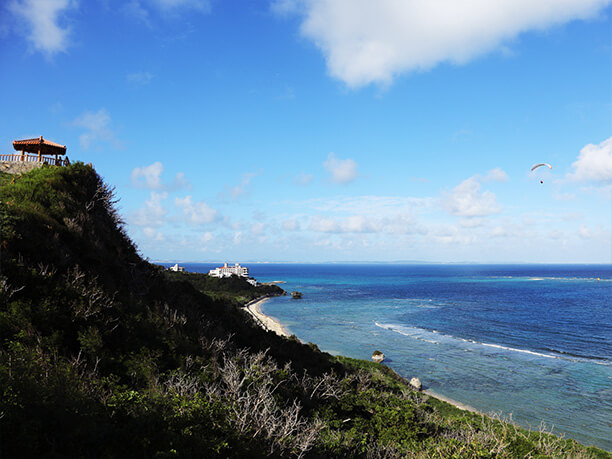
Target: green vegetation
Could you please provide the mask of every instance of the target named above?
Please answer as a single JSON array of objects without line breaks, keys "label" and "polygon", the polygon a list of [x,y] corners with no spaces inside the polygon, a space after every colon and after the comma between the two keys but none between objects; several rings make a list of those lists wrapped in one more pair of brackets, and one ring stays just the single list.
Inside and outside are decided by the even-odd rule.
[{"label": "green vegetation", "polygon": [[284,294],[284,291],[279,287],[275,285],[261,285],[255,288],[243,278],[236,276],[232,276],[228,278],[217,278],[197,273],[181,272],[172,272],[170,271],[166,273],[171,279],[179,282],[186,281],[193,285],[196,289],[212,298],[224,300],[226,304],[242,305],[252,300],[262,296],[276,296]]},{"label": "green vegetation", "polygon": [[90,167],[79,163],[63,168],[45,167],[22,176],[0,175],[1,192],[0,363],[2,457],[317,457],[611,457],[608,453],[542,432],[528,432],[505,422],[466,412],[414,391],[396,373],[382,365],[321,353],[316,346],[281,337],[257,327],[237,305],[255,297],[281,293],[277,286],[254,287],[239,279],[212,279],[205,275],[170,273],[142,259],[127,236],[115,208],[113,192]]}]

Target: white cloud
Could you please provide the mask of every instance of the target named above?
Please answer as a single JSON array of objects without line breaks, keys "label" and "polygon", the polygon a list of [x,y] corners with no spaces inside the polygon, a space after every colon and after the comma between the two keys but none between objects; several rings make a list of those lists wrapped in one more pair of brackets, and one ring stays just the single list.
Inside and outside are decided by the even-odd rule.
[{"label": "white cloud", "polygon": [[68,40],[70,32],[70,28],[60,26],[59,21],[66,11],[75,5],[75,2],[68,0],[13,0],[8,5],[8,10],[20,20],[21,24],[19,28],[21,33],[27,33],[27,38],[35,51],[41,52],[49,57],[58,52],[65,52],[68,46]]},{"label": "white cloud", "polygon": [[184,198],[175,198],[175,205],[181,209],[185,217],[188,224],[195,225],[200,225],[210,223],[216,221],[219,217],[218,211],[210,207],[206,202],[202,201],[192,202],[192,196],[187,196]]},{"label": "white cloud", "polygon": [[382,218],[376,218],[364,215],[352,215],[344,217],[330,217],[314,216],[310,223],[309,229],[316,232],[331,233],[369,233],[404,234],[425,233],[424,229],[415,223],[414,219],[407,215],[395,215]]},{"label": "white cloud", "polygon": [[202,235],[199,240],[200,243],[205,244],[209,242],[213,239],[213,236],[211,232],[207,232],[203,234]]},{"label": "white cloud", "polygon": [[432,0],[426,1],[410,0],[275,0],[272,9],[281,14],[299,14],[303,19],[300,32],[315,44],[325,56],[329,73],[352,88],[374,83],[390,84],[395,76],[406,72],[429,69],[443,62],[464,63],[496,49],[507,53],[507,44],[523,32],[543,29],[577,19],[585,19],[596,16],[611,0],[464,0],[460,1]]},{"label": "white cloud", "polygon": [[153,228],[148,227],[144,227],[146,228],[143,228],[143,233],[145,237],[150,241],[148,242],[164,242],[166,238],[165,239],[165,235],[158,231]]},{"label": "white cloud", "polygon": [[446,193],[442,201],[443,205],[449,213],[462,217],[480,217],[498,213],[502,210],[501,206],[497,203],[495,194],[487,190],[481,192],[481,186],[480,182],[484,179],[477,174],[465,180],[455,187],[450,193]]},{"label": "white cloud", "polygon": [[141,226],[150,228],[162,226],[166,221],[166,217],[169,211],[163,206],[162,202],[169,196],[166,192],[156,193],[158,192],[152,192],[149,198],[145,201],[144,206],[136,211],[130,216],[129,221],[136,226]]},{"label": "white cloud", "polygon": [[493,237],[508,237],[509,235],[507,231],[504,227],[500,226],[497,226],[492,230],[491,235]]},{"label": "white cloud", "polygon": [[287,220],[283,221],[282,226],[284,230],[289,231],[299,231],[300,227],[299,223],[298,221],[294,219],[289,219],[291,220]]},{"label": "white cloud", "polygon": [[338,159],[333,152],[328,155],[327,159],[323,164],[325,168],[332,176],[332,180],[336,183],[348,183],[354,181],[359,175],[357,168],[357,163],[351,159]]},{"label": "white cloud", "polygon": [[600,145],[589,144],[582,148],[577,160],[572,165],[574,172],[568,175],[569,180],[589,182],[612,182],[612,137],[611,137],[598,144]]},{"label": "white cloud", "polygon": [[313,175],[304,173],[300,173],[294,177],[294,183],[299,184],[297,185],[305,186],[311,183],[313,179]]},{"label": "white cloud", "polygon": [[459,222],[459,226],[463,228],[476,228],[481,227],[485,224],[484,223],[483,219],[479,218],[462,218]]},{"label": "white cloud", "polygon": [[151,17],[153,12],[161,15],[165,17],[183,12],[196,12],[204,14],[210,13],[211,9],[211,5],[210,0],[131,0],[122,6],[121,10],[126,16],[130,17],[147,26],[152,27]]},{"label": "white cloud", "polygon": [[405,234],[403,235],[412,234],[425,234],[427,231],[422,225],[418,224],[413,216],[409,214],[400,214],[390,217],[382,218],[380,227],[383,232],[396,235]]},{"label": "white cloud", "polygon": [[[337,234],[346,233],[354,234],[359,233],[372,233],[392,235],[409,235],[426,233],[426,229],[416,220],[415,215],[418,210],[429,207],[433,200],[429,198],[421,198],[374,196],[360,196],[356,197],[329,199],[315,199],[300,203],[283,203],[284,208],[288,206],[294,209],[304,209],[301,218],[295,215],[282,222],[282,227],[287,231],[302,230],[299,223],[300,219],[305,220],[304,228],[318,233],[333,233]],[[313,215],[309,219],[303,215]]]},{"label": "white cloud", "polygon": [[593,237],[591,230],[584,224],[583,224],[579,227],[578,234],[582,239],[589,239]]},{"label": "white cloud", "polygon": [[489,170],[483,178],[482,181],[487,181],[504,182],[508,180],[508,176],[505,171],[504,171],[500,168],[494,168],[496,169]]},{"label": "white cloud", "polygon": [[325,232],[329,233],[340,232],[340,226],[336,220],[331,218],[318,217],[314,217],[311,222],[310,229],[317,232]]},{"label": "white cloud", "polygon": [[474,233],[469,231],[460,231],[456,226],[442,226],[432,231],[428,234],[428,239],[437,244],[458,245],[469,245],[474,243],[477,239]]},{"label": "white cloud", "polygon": [[222,199],[228,198],[232,201],[237,201],[242,197],[248,195],[249,189],[252,179],[258,175],[257,173],[244,173],[241,180],[240,184],[232,187],[228,186],[224,191],[219,193],[219,197]]},{"label": "white cloud", "polygon": [[183,188],[191,188],[191,184],[189,182],[186,178],[184,173],[182,172],[178,172],[175,176],[173,180],[172,185],[169,187],[173,190],[175,190]]},{"label": "white cloud", "polygon": [[[380,196],[368,195],[362,196],[335,198],[317,199],[311,200],[306,202],[306,206],[313,209],[324,212],[357,214],[366,212],[370,216],[384,217],[393,214],[402,213],[410,213],[412,209],[430,206],[432,198],[421,198],[390,196]],[[290,204],[295,207],[296,203]]]},{"label": "white cloud", "polygon": [[[130,177],[131,181],[134,186],[152,189],[162,189],[161,175],[163,171],[163,166],[161,162],[156,162],[152,164],[141,168],[137,167],[132,171]],[[140,180],[144,178],[144,182]]]},{"label": "white cloud", "polygon": [[204,13],[209,13],[211,8],[210,0],[151,0],[151,3],[162,10],[166,10],[179,9],[179,8],[198,11]]},{"label": "white cloud", "polygon": [[161,162],[158,161],[148,166],[138,167],[134,168],[130,175],[132,185],[138,188],[144,188],[152,190],[163,190],[161,189],[172,191],[184,188],[189,188],[190,185],[186,178],[184,173],[180,172],[176,174],[171,185],[163,184],[161,178],[164,169]]},{"label": "white cloud", "polygon": [[149,12],[141,5],[140,1],[136,0],[132,0],[126,3],[121,7],[121,11],[127,16],[133,18],[138,22],[142,23],[149,27],[152,26],[150,21]]},{"label": "white cloud", "polygon": [[110,128],[111,120],[109,113],[103,108],[95,112],[86,111],[72,121],[72,125],[78,127],[85,129],[86,132],[80,135],[79,139],[81,148],[87,150],[93,145],[99,144],[101,142],[109,143],[114,148],[121,148],[121,142],[116,136],[113,130]]}]

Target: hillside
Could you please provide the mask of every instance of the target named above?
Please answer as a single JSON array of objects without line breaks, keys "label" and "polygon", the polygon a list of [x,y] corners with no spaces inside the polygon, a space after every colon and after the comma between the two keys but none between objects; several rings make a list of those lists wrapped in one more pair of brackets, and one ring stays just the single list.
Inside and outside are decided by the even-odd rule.
[{"label": "hillside", "polygon": [[254,287],[237,278],[211,281],[201,274],[171,274],[143,259],[125,232],[112,190],[91,167],[79,163],[63,168],[45,167],[20,176],[1,174],[0,217],[1,233],[0,318],[1,447],[3,457],[451,457],[612,457],[608,453],[542,432],[527,432],[512,425],[461,410],[410,389],[404,380],[383,365],[328,355],[295,339],[286,339],[258,328],[238,306],[252,298],[282,292],[275,286]]}]

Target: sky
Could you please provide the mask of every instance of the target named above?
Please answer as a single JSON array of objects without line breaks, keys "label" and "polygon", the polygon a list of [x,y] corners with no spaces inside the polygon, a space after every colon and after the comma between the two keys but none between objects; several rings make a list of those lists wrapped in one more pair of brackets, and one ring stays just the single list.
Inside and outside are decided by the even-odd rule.
[{"label": "sky", "polygon": [[[612,263],[612,0],[427,0],[25,0],[0,1],[0,153],[12,153],[12,141],[40,136],[67,146],[69,160],[90,163],[114,189],[125,228],[143,257],[153,261],[186,262],[353,262]],[[552,165],[531,170],[537,163]]]}]

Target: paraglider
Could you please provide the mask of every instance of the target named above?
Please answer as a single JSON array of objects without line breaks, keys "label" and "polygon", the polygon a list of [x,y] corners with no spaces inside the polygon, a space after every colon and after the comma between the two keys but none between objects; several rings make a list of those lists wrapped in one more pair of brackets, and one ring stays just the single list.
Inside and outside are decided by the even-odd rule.
[{"label": "paraglider", "polygon": [[552,166],[550,164],[546,163],[541,163],[534,165],[531,169],[531,171],[533,171],[539,167],[543,166],[547,166],[550,169],[552,169]]},{"label": "paraglider", "polygon": [[[552,167],[550,164],[546,163],[540,163],[535,165],[531,168],[532,173],[535,169],[536,169],[540,167],[545,166],[549,168],[550,169],[552,169]],[[543,184],[543,180],[540,180],[540,183]]]}]

